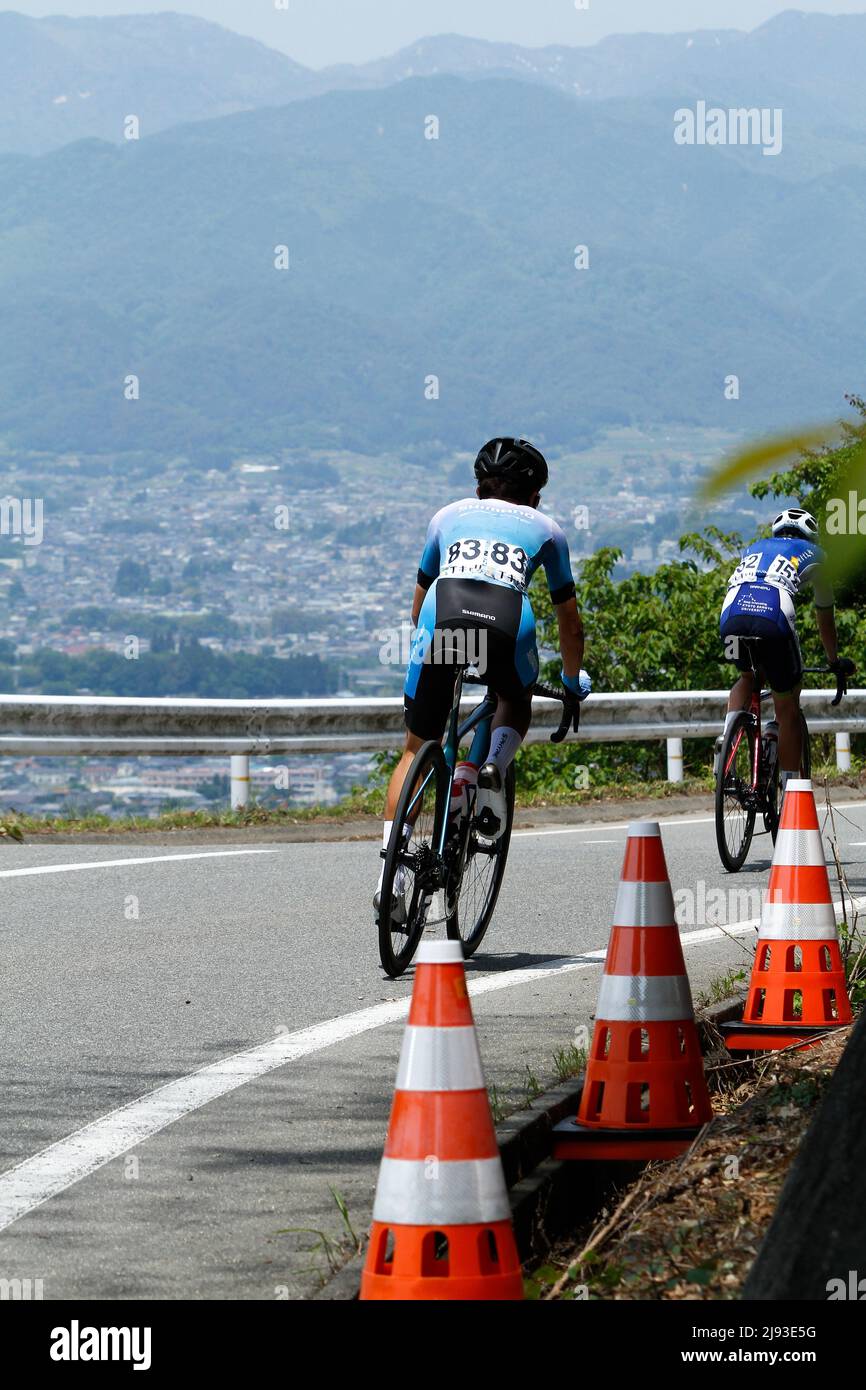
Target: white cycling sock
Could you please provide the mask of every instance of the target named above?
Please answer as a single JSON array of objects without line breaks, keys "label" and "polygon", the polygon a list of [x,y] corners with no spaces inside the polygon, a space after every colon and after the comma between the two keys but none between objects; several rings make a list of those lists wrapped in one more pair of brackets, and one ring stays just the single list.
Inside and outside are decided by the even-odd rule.
[{"label": "white cycling sock", "polygon": [[488,762],[494,763],[503,775],[513,761],[523,741],[522,736],[514,729],[504,725],[492,733]]},{"label": "white cycling sock", "polygon": [[732,723],[742,711],[736,710],[732,710],[727,713],[723,730],[722,738],[726,737]]},{"label": "white cycling sock", "polygon": [[[393,826],[393,821],[385,820],[383,830],[383,849],[387,850]],[[380,892],[382,887],[385,869],[385,861],[382,859],[376,892]]]},{"label": "white cycling sock", "polygon": [[462,761],[457,763],[454,776],[455,781],[461,781],[471,786],[476,786],[479,768],[474,764],[468,761]]}]

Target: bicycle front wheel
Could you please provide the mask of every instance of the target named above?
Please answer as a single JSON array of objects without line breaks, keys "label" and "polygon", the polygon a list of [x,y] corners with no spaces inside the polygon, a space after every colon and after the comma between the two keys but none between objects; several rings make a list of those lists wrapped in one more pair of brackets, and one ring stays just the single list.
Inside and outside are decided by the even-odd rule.
[{"label": "bicycle front wheel", "polygon": [[462,940],[464,956],[468,958],[477,950],[492,920],[504,877],[513,825],[515,794],[515,773],[511,764],[506,777],[507,818],[505,826],[497,841],[491,842],[479,837],[471,818],[460,830],[465,841],[455,847],[455,861],[451,871],[460,879],[455,889],[453,882],[446,898],[446,930],[449,938]]},{"label": "bicycle front wheel", "polygon": [[756,815],[755,790],[753,786],[753,773],[757,733],[753,717],[744,710],[733,723],[723,741],[716,774],[715,817],[717,845],[722,864],[730,872],[738,872],[743,866],[753,837]]},{"label": "bicycle front wheel", "polygon": [[441,744],[432,741],[424,744],[417,754],[408,774],[401,794],[387,851],[377,920],[380,958],[383,969],[392,979],[402,975],[412,961],[424,931],[431,900],[441,881],[441,860],[437,851],[438,831],[447,812],[449,776]]},{"label": "bicycle front wheel", "polygon": [[811,749],[811,738],[806,719],[801,710],[800,716],[801,726],[801,776],[805,779],[811,779],[812,768]]}]

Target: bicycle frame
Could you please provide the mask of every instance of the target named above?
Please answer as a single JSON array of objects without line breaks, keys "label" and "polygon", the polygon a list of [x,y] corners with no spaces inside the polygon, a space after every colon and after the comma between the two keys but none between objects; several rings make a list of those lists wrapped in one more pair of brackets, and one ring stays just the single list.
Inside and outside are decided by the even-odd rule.
[{"label": "bicycle frame", "polygon": [[[756,722],[756,735],[751,771],[751,786],[749,790],[756,791],[759,785],[761,750],[761,703],[767,696],[756,689],[752,695],[748,710]],[[743,735],[742,730],[733,744],[728,762],[724,769],[724,775],[727,776],[736,758]]]},{"label": "bicycle frame", "polygon": [[[751,663],[751,673],[754,679],[754,687],[748,707],[748,711],[755,721],[756,735],[751,771],[751,782],[750,791],[757,792],[759,787],[762,755],[762,737],[761,706],[764,701],[770,698],[771,694],[769,690],[763,691],[761,687],[758,667],[751,647],[747,646]],[[726,778],[735,760],[743,737],[742,730],[733,744],[730,756],[723,772]]]},{"label": "bicycle frame", "polygon": [[[483,741],[485,748],[489,748],[492,721],[497,705],[497,697],[489,692],[466,720],[460,725],[459,714],[462,699],[465,673],[461,669],[455,682],[455,692],[444,745],[444,753],[449,776],[447,794],[450,798],[460,745],[466,735],[474,731],[477,742]],[[446,815],[439,830],[439,839],[435,848],[440,857],[444,855],[448,829],[448,819]],[[409,817],[413,817],[432,772],[418,788],[409,806]]]}]

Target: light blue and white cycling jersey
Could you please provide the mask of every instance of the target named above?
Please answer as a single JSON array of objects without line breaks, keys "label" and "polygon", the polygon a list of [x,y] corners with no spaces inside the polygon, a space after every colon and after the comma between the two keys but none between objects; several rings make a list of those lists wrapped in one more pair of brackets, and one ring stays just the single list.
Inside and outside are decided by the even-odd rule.
[{"label": "light blue and white cycling jersey", "polygon": [[467,498],[444,507],[431,520],[418,577],[418,583],[427,588],[438,578],[471,579],[506,585],[525,594],[537,569],[544,566],[554,605],[561,603],[574,595],[575,589],[567,540],[562,530],[553,519],[533,508],[490,499]]},{"label": "light blue and white cycling jersey", "polygon": [[535,572],[543,565],[555,606],[575,596],[575,586],[566,536],[555,520],[533,508],[492,499],[469,497],[445,506],[431,518],[417,583],[428,592],[420,614],[405,691],[414,698],[422,664],[435,628],[477,624],[513,642],[513,667],[521,685],[528,688],[537,680],[539,665],[536,641],[536,620],[527,592]]}]

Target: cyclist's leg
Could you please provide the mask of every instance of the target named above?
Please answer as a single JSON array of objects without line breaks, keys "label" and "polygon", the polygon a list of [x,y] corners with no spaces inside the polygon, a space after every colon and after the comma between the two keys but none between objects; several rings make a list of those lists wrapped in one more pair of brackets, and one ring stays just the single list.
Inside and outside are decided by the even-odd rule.
[{"label": "cyclist's leg", "polygon": [[529,621],[524,618],[517,639],[491,632],[488,643],[489,659],[488,684],[498,697],[498,706],[493,722],[488,758],[479,775],[477,805],[480,828],[483,834],[496,837],[506,823],[506,779],[508,771],[530,727],[532,710],[532,691],[538,677],[538,659],[535,643],[535,621],[528,603]]},{"label": "cyclist's leg", "polygon": [[[436,660],[437,650],[433,639],[436,625],[436,584],[430,590],[420,613],[404,687],[404,708],[407,731],[403,752],[392,774],[387,792],[383,830],[383,847],[388,848],[398,803],[407,776],[417,753],[426,740],[442,741],[454,692],[454,667],[445,667]],[[376,892],[376,899],[381,888],[384,871],[383,863]]]},{"label": "cyclist's leg", "polygon": [[497,693],[499,701],[492,728],[489,762],[495,763],[503,775],[516,755],[530,727],[532,711],[532,690],[538,679],[539,663],[536,642],[536,627],[534,614],[528,600],[524,599],[517,638],[504,638],[495,633],[490,633],[491,686]]},{"label": "cyclist's leg", "polygon": [[779,728],[779,761],[781,785],[783,792],[790,777],[799,778],[803,751],[800,714],[800,696],[803,668],[802,658],[796,631],[790,628],[785,634],[765,642],[762,651],[762,662],[773,697],[776,717]]},{"label": "cyclist's leg", "polygon": [[425,740],[414,733],[407,732],[403,752],[399,761],[392,773],[386,796],[385,811],[385,820],[390,824],[393,820],[406,777],[417,753]]},{"label": "cyclist's leg", "polygon": [[726,736],[736,716],[750,705],[756,686],[747,639],[753,635],[750,622],[741,614],[739,602],[740,590],[727,603],[720,620],[720,632],[724,645],[726,661],[734,665],[741,674],[731,689],[722,737]]},{"label": "cyclist's leg", "polygon": [[728,702],[728,714],[736,714],[749,707],[756,685],[754,674],[750,671],[742,673],[731,689]]},{"label": "cyclist's leg", "polygon": [[797,686],[787,692],[773,691],[775,714],[779,729],[779,759],[781,786],[784,791],[789,778],[799,778],[802,756],[802,742],[799,699],[801,687]]}]

